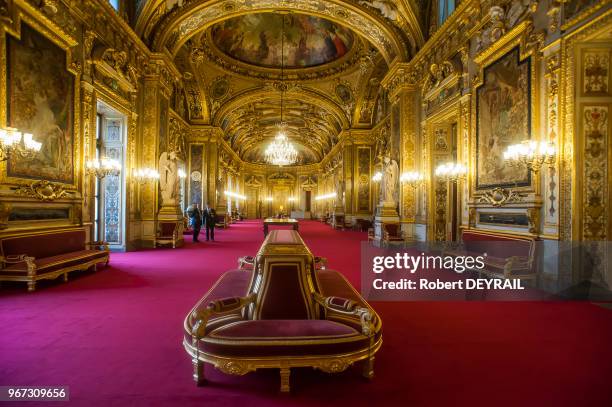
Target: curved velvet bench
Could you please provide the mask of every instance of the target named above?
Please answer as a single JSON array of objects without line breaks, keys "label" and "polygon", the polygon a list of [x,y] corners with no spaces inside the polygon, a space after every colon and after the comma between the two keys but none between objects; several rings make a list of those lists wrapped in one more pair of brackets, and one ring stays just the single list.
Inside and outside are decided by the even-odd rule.
[{"label": "curved velvet bench", "polygon": [[315,259],[296,231],[271,231],[249,268],[229,271],[222,276],[186,317],[184,325],[184,347],[193,360],[194,380],[200,385],[204,384],[204,361],[229,374],[242,375],[260,368],[279,368],[281,375],[281,391],[288,392],[291,367],[312,367],[327,372],[341,372],[357,361],[363,361],[363,375],[372,378],[374,355],[382,344],[381,321],[374,311],[339,272],[315,268]]}]

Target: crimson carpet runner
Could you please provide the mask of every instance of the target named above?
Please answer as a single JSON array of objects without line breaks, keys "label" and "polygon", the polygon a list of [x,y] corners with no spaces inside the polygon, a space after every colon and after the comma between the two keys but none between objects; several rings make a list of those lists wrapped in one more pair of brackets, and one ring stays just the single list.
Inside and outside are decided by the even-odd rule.
[{"label": "crimson carpet runner", "polygon": [[[303,368],[292,372],[292,394],[284,397],[278,393],[278,371],[261,371],[241,377],[226,376],[207,365],[208,387],[197,388],[191,379],[192,365],[181,345],[183,317],[223,271],[235,267],[238,256],[255,254],[263,239],[261,221],[244,221],[216,233],[217,242],[188,243],[184,248],[112,254],[110,267],[94,273],[72,274],[68,285],[57,281],[42,283],[36,293],[28,294],[24,285],[7,285],[0,292],[0,385],[69,385],[71,405],[102,406],[162,406],[166,405],[231,406],[327,405],[340,406],[478,405],[497,406],[537,405],[598,406],[610,403],[609,385],[612,374],[612,312],[594,305],[576,302],[511,302],[416,302],[372,303],[383,319],[384,344],[376,359],[374,380],[366,382],[355,368],[336,376]],[[360,282],[359,245],[366,238],[365,233],[335,230],[315,221],[300,222],[300,232],[315,255],[329,257],[329,267],[342,271],[357,288]]]}]

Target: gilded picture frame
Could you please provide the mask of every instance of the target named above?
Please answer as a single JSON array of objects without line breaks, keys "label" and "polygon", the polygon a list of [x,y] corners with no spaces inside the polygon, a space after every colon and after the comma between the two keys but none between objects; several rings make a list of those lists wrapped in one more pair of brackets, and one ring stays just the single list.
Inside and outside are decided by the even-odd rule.
[{"label": "gilded picture frame", "polygon": [[[11,94],[11,68],[11,60],[10,42],[20,42],[24,34],[29,35],[33,33],[56,48],[57,52],[63,54],[62,72],[66,74],[65,78],[69,78],[70,83],[64,96],[69,100],[67,106],[68,112],[63,129],[71,144],[63,154],[72,157],[69,176],[55,177],[49,173],[38,174],[34,173],[28,174],[18,171],[11,170],[11,160],[0,163],[0,183],[15,185],[28,185],[37,180],[45,180],[60,184],[64,189],[74,191],[80,189],[82,174],[80,170],[82,166],[80,153],[82,141],[79,136],[80,132],[80,64],[73,62],[73,48],[78,44],[76,40],[53,22],[25,7],[25,9],[16,8],[14,14],[12,22],[5,22],[0,29],[0,54],[2,58],[2,62],[6,68],[0,78],[0,88],[3,93],[0,97],[0,124],[5,127],[20,121],[11,117],[11,110],[9,106]],[[35,135],[34,138],[45,144],[45,140]],[[29,131],[25,127],[18,130]]]},{"label": "gilded picture frame", "polygon": [[471,111],[472,119],[472,134],[470,142],[471,172],[470,183],[471,197],[477,197],[495,188],[507,188],[525,193],[539,193],[539,186],[536,179],[525,167],[519,169],[522,175],[514,178],[508,177],[504,180],[483,182],[479,166],[482,152],[479,148],[479,141],[482,142],[481,125],[482,114],[479,110],[482,100],[479,95],[486,86],[486,74],[505,58],[515,58],[517,67],[524,67],[524,77],[523,89],[513,89],[523,92],[523,103],[526,119],[523,124],[524,134],[512,137],[503,144],[497,151],[498,159],[503,159],[503,152],[507,144],[519,143],[527,139],[537,139],[539,118],[537,106],[538,100],[538,80],[536,71],[539,61],[538,51],[540,44],[532,40],[533,28],[531,21],[523,21],[486,49],[474,57],[474,61],[479,67],[477,74],[473,80],[472,87],[474,94]]}]

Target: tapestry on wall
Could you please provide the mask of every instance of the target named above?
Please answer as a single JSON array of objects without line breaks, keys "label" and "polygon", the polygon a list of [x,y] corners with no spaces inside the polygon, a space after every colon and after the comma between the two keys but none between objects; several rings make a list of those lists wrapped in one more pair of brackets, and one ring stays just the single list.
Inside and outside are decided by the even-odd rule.
[{"label": "tapestry on wall", "polygon": [[476,156],[477,161],[476,182],[476,189],[486,189],[495,187],[526,186],[530,185],[530,175],[527,169],[508,165],[504,160],[503,153],[509,145],[518,143],[531,138],[531,109],[530,102],[531,98],[530,83],[530,58],[520,61],[518,46],[484,69],[483,76],[484,83],[477,89],[477,113]]},{"label": "tapestry on wall", "polygon": [[70,184],[74,183],[73,127],[74,107],[74,79],[71,73],[66,70],[66,55],[64,51],[43,36],[24,24],[21,30],[21,41],[8,36],[8,88],[7,92],[8,112],[7,122],[10,126],[33,134],[35,140],[42,142],[42,150],[31,159],[9,160],[7,170],[9,176],[62,182]]}]

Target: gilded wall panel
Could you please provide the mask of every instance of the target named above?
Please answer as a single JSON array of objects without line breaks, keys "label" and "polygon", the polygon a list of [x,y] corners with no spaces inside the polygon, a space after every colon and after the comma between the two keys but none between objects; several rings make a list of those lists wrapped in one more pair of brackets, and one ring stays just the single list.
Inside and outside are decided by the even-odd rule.
[{"label": "gilded wall panel", "polygon": [[370,214],[372,212],[371,201],[371,155],[371,147],[357,147],[357,167],[358,171],[357,188],[357,213],[366,213]]},{"label": "gilded wall panel", "polygon": [[582,61],[582,87],[581,85],[582,96],[611,96],[609,86],[610,52],[610,48],[588,48],[583,50]]},{"label": "gilded wall panel", "polygon": [[605,240],[607,236],[609,202],[607,202],[609,185],[608,178],[609,122],[609,105],[590,105],[582,107],[583,132],[584,170],[583,175],[584,179],[582,191],[583,199],[582,217],[583,221],[583,237],[588,240]]}]

